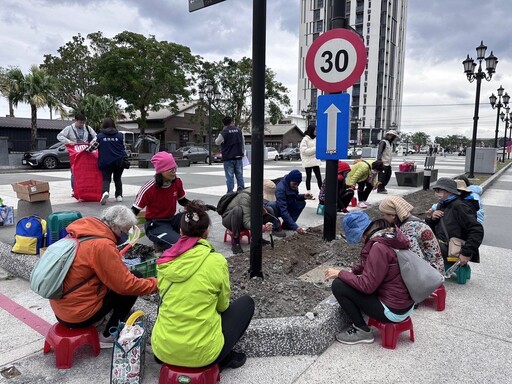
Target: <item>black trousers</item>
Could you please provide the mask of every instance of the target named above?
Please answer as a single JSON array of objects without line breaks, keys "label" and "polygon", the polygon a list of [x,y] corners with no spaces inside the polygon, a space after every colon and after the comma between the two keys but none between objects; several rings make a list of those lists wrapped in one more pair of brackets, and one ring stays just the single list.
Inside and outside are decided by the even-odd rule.
[{"label": "black trousers", "polygon": [[[103,331],[103,336],[107,337],[110,336],[110,329],[117,326],[120,321],[124,321],[126,320],[131,309],[137,300],[137,296],[127,296],[121,295],[111,290],[109,290],[103,299],[103,303],[101,307],[93,316],[86,320],[78,323],[69,323],[62,320],[57,317],[58,322],[69,328],[83,328],[92,325],[101,320],[111,311],[113,311]],[[138,271],[132,271],[133,274],[139,278],[144,276]],[[101,289],[107,289],[104,285]]]},{"label": "black trousers", "polygon": [[[229,211],[226,216],[223,217],[222,222],[223,226],[231,231],[234,239],[239,239],[241,230],[245,228],[243,224],[243,211],[240,206],[236,206]],[[270,214],[263,215],[263,224],[270,222],[274,224],[274,227],[278,227],[279,223],[273,223],[277,220],[271,216],[276,216],[274,212],[272,207],[267,206],[265,207],[269,212],[270,210]]]},{"label": "black trousers", "polygon": [[319,189],[321,188],[322,184],[322,178],[319,166],[315,166],[313,167],[307,167],[305,168],[306,174],[306,187],[307,191],[310,191],[311,189],[312,169],[314,173],[316,178]]},{"label": "black trousers", "polygon": [[146,236],[153,242],[157,244],[162,250],[166,250],[176,243],[180,237],[180,224],[183,213],[177,213],[169,219],[148,219],[145,225]]},{"label": "black trousers", "polygon": [[358,191],[358,199],[360,202],[363,201],[367,201],[368,198],[373,189],[373,184],[369,183],[365,181],[357,183]]},{"label": "black trousers", "polygon": [[384,170],[380,172],[378,178],[379,181],[378,190],[384,190],[387,185],[389,182],[392,174],[392,170],[391,165],[387,166],[384,166]]},{"label": "black trousers", "polygon": [[337,205],[337,209],[340,210],[345,209],[350,205],[351,201],[354,196],[354,191],[351,189],[344,189],[338,191]]},{"label": "black trousers", "polygon": [[121,179],[124,169],[123,167],[119,166],[114,163],[107,168],[102,171],[102,177],[103,181],[102,186],[102,193],[106,192],[108,193],[110,189],[110,184],[113,176],[115,188],[115,197],[123,196],[122,181]]}]

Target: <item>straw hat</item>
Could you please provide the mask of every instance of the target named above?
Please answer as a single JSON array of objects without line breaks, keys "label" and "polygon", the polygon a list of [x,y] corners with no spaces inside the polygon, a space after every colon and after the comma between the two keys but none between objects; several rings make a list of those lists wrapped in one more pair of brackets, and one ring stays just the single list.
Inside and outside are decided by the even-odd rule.
[{"label": "straw hat", "polygon": [[464,180],[462,180],[458,179],[454,181],[456,181],[457,189],[459,191],[468,192],[472,192],[467,186]]}]

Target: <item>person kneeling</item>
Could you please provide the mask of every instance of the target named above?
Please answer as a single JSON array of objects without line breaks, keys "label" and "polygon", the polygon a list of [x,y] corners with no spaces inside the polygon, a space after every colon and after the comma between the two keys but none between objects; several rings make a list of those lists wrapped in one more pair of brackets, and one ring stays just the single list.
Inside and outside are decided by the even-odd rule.
[{"label": "person kneeling", "polygon": [[338,302],[353,323],[347,330],[336,335],[336,340],[344,344],[372,343],[374,339],[372,331],[363,318],[362,312],[382,323],[401,322],[412,314],[414,302],[409,293],[401,276],[396,253],[393,249],[409,249],[409,242],[398,228],[390,226],[388,222],[383,219],[372,221],[362,210],[345,216],[343,226],[348,243],[354,244],[360,242],[364,244],[361,253],[361,264],[353,266],[351,271],[328,268],[324,275],[326,280],[334,279],[331,289]]},{"label": "person kneeling", "polygon": [[230,303],[230,293],[229,270],[227,262],[223,255],[215,251],[211,243],[207,240],[211,223],[204,204],[198,201],[191,201],[186,206],[182,216],[180,226],[182,235],[172,248],[166,250],[157,261],[158,280],[161,302],[151,339],[152,348],[157,362],[184,367],[197,368],[219,363],[221,369],[228,368],[238,368],[246,362],[245,353],[233,351],[233,347],[247,329],[254,313],[254,300],[248,296],[243,296]]}]

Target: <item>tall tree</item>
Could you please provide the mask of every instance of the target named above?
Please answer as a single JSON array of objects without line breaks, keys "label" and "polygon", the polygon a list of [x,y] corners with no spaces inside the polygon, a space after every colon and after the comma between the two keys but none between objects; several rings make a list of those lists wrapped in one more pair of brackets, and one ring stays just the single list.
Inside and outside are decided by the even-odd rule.
[{"label": "tall tree", "polygon": [[57,84],[56,80],[47,74],[45,70],[39,68],[35,64],[30,68],[30,72],[26,75],[20,74],[23,76],[17,78],[17,86],[18,92],[13,95],[13,103],[15,107],[20,101],[29,104],[31,108],[31,147],[34,151],[37,146],[37,109],[48,106],[59,109],[61,105],[55,95]]},{"label": "tall tree", "polygon": [[81,105],[82,101],[86,95],[97,91],[97,83],[93,75],[93,72],[98,55],[97,47],[92,47],[86,44],[86,40],[80,33],[76,36],[73,36],[71,40],[57,50],[58,54],[56,57],[50,54],[44,55],[44,63],[40,66],[51,76],[58,80],[59,87],[56,92],[56,97],[67,107],[74,110],[81,110]]},{"label": "tall tree", "polygon": [[73,116],[79,113],[84,114],[87,118],[87,124],[94,128],[97,132],[100,128],[102,122],[105,117],[111,117],[117,120],[125,117],[121,108],[111,97],[99,96],[92,94],[87,94],[82,100],[80,109],[76,110],[72,109],[68,114],[68,116]]},{"label": "tall tree", "polygon": [[14,117],[14,107],[17,106],[17,102],[20,95],[20,86],[23,82],[24,76],[22,72],[19,68],[15,67],[11,67],[7,69],[0,67],[0,94],[5,97],[8,101],[9,108],[9,112],[8,116]]},{"label": "tall tree", "polygon": [[[221,95],[214,103],[214,110],[217,115],[227,115],[232,116],[236,125],[242,128],[249,128],[252,116],[251,98],[252,94],[252,59],[245,57],[237,61],[226,57],[218,62],[202,62],[202,81],[207,81],[214,84]],[[266,116],[270,122],[276,123],[287,114],[291,113],[291,107],[288,95],[289,91],[284,85],[275,79],[276,75],[271,69],[266,68],[265,80]]]},{"label": "tall tree", "polygon": [[178,44],[165,41],[157,41],[154,36],[147,37],[131,32],[126,31],[116,35],[111,42],[104,40],[100,33],[89,36],[96,45],[103,48],[103,52],[99,58],[94,73],[104,94],[110,94],[117,100],[123,100],[127,105],[126,111],[136,118],[140,129],[140,133],[144,135],[147,125],[147,115],[150,110],[156,111],[164,107],[176,110],[178,101],[187,100],[190,95],[189,83],[193,80],[197,58],[192,55],[189,48]]},{"label": "tall tree", "polygon": [[423,132],[416,132],[411,135],[411,139],[414,144],[420,146],[420,147],[425,145],[430,141],[430,137],[427,133]]}]

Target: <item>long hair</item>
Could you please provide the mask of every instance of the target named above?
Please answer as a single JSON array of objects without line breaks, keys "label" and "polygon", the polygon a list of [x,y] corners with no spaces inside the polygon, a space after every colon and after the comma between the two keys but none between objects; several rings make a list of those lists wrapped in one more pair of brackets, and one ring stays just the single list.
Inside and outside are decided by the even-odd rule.
[{"label": "long hair", "polygon": [[380,230],[392,227],[394,226],[384,219],[377,219],[373,221],[372,221],[363,234],[366,238],[366,243],[374,233]]},{"label": "long hair", "polygon": [[186,205],[185,210],[181,218],[180,224],[181,232],[185,235],[192,237],[202,237],[211,224],[211,221],[206,208],[205,204],[201,201],[197,200],[193,200]]},{"label": "long hair", "polygon": [[313,139],[316,137],[315,131],[316,129],[316,124],[312,123],[310,123],[305,132],[305,136],[306,135]]}]

